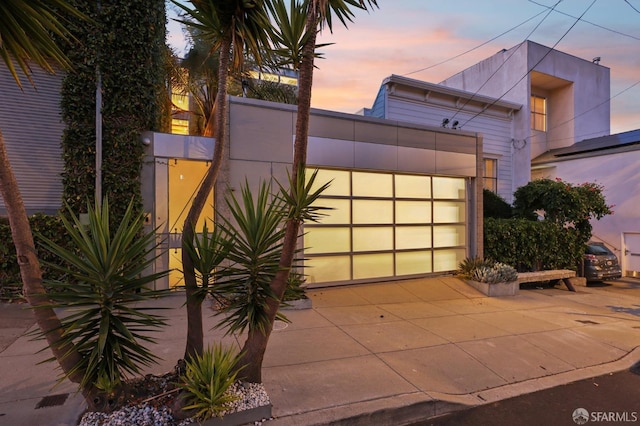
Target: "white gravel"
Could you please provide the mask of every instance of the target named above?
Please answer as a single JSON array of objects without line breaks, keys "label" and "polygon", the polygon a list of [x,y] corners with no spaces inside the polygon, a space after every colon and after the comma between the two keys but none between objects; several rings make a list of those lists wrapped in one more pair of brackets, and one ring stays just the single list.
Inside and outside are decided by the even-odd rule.
[{"label": "white gravel", "polygon": [[[99,412],[87,412],[82,418],[79,424],[81,426],[182,426],[197,422],[193,419],[188,419],[181,421],[175,421],[169,408],[163,407],[157,409],[147,404],[143,404],[137,406],[125,407],[117,411],[108,414]],[[256,383],[244,383],[236,382],[227,391],[233,393],[240,398],[233,402],[228,410],[223,413],[223,415],[246,410],[270,404],[270,400],[262,384]],[[258,426],[263,422],[255,422]]]}]

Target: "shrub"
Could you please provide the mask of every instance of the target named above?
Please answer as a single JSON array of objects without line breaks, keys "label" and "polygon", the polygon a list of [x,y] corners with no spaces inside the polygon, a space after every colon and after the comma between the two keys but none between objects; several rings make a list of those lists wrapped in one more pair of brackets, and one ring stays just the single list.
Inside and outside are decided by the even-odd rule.
[{"label": "shrub", "polygon": [[583,246],[579,234],[570,229],[551,221],[533,221],[525,219],[495,219],[487,218],[484,223],[484,252],[485,256],[500,262],[513,265],[519,272],[555,269],[570,269],[575,270],[583,254]]},{"label": "shrub", "polygon": [[483,215],[486,219],[488,217],[497,218],[509,218],[513,216],[512,208],[502,197],[490,190],[484,188],[483,193]]},{"label": "shrub", "polygon": [[216,416],[221,416],[238,397],[228,392],[229,388],[235,381],[238,372],[236,368],[238,357],[232,349],[226,349],[216,343],[213,348],[207,347],[201,355],[197,354],[186,361],[186,372],[178,386],[183,390],[186,404],[182,409],[195,411],[195,417],[204,420]]},{"label": "shrub", "polygon": [[509,282],[517,280],[517,271],[512,267],[504,263],[494,261],[489,259],[485,259],[478,257],[468,258],[461,262],[458,269],[458,273],[465,278],[480,282],[489,283]]},{"label": "shrub", "polygon": [[465,258],[459,265],[457,273],[462,276],[470,279],[473,277],[474,271],[480,268],[485,267],[492,267],[495,262],[489,259],[484,259],[480,257]]},{"label": "shrub", "polygon": [[305,292],[305,288],[303,286],[306,280],[304,274],[295,271],[291,271],[288,277],[287,287],[283,296],[283,302],[298,300],[306,298]]},{"label": "shrub", "polygon": [[[0,300],[14,300],[22,298],[22,285],[19,267],[17,263],[15,247],[12,240],[9,223],[6,218],[0,218]],[[42,262],[50,262],[61,261],[56,256],[41,247],[43,237],[48,239],[67,249],[72,247],[71,240],[62,222],[58,216],[37,213],[29,217],[29,221],[34,237],[38,259]],[[60,280],[64,279],[65,274],[42,263],[41,267],[44,280]]]},{"label": "shrub", "polygon": [[539,211],[544,217],[545,221],[551,221],[568,228],[572,228],[585,245],[590,238],[592,229],[590,219],[599,220],[605,216],[613,213],[611,205],[607,205],[603,194],[604,188],[598,184],[586,182],[579,185],[575,185],[558,179],[554,180],[548,179],[539,179],[530,182],[526,185],[518,188],[514,194],[514,212],[520,217],[536,219]]}]

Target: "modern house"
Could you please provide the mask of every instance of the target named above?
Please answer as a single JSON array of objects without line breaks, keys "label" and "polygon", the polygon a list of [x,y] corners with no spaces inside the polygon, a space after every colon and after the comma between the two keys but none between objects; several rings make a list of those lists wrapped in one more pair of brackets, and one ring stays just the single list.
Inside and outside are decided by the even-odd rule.
[{"label": "modern house", "polygon": [[[309,285],[337,285],[440,274],[453,271],[464,257],[482,254],[482,187],[491,188],[511,203],[513,191],[534,177],[551,175],[570,181],[593,181],[605,184],[608,201],[621,206],[626,203],[608,192],[615,184],[604,180],[605,169],[584,167],[593,158],[583,150],[567,159],[562,150],[585,146],[584,137],[605,137],[610,133],[609,68],[529,41],[504,50],[438,84],[392,75],[384,80],[372,107],[357,115],[313,109],[308,140],[308,167],[319,170],[320,180],[333,182],[319,202],[334,209],[319,223],[305,224],[303,247]],[[14,94],[0,102],[0,124],[29,210],[53,212],[60,208],[61,180],[60,140],[62,133],[58,107],[59,77],[45,76],[37,91],[21,94],[5,69],[0,69],[0,90]],[[226,165],[201,220],[213,218],[213,206],[223,206],[226,193],[237,190],[246,178],[255,189],[261,179],[284,182],[292,162],[296,107],[230,96]],[[147,133],[140,137],[147,153],[142,175],[144,201],[150,227],[158,227],[169,251],[158,261],[157,268],[179,267],[181,227],[191,199],[213,155],[214,139],[184,135]],[[615,248],[616,233],[635,238],[631,209],[628,222],[617,222],[618,212],[608,230],[595,234]],[[160,285],[166,288],[179,282],[178,273]],[[619,155],[620,146],[610,149],[608,155]],[[590,170],[591,175],[583,177],[577,172]],[[619,246],[634,248],[635,241]]]},{"label": "modern house", "polygon": [[[332,285],[440,274],[455,270],[462,258],[482,254],[482,155],[482,137],[477,133],[313,109],[310,126],[307,161],[310,169],[319,169],[320,180],[333,182],[319,203],[335,209],[319,223],[306,225],[303,246],[308,282],[312,285]],[[29,211],[56,212],[61,206],[61,139],[63,131],[59,107],[60,76],[38,75],[37,88],[25,87],[25,93],[20,92],[6,68],[0,74],[2,93],[10,93],[12,102],[0,102],[0,121],[12,164]],[[235,191],[246,180],[256,189],[260,180],[276,179],[285,183],[292,162],[296,106],[230,97],[226,165],[200,223],[214,216],[213,205],[222,206],[228,191]],[[141,176],[145,209],[148,215],[150,228],[160,227],[160,238],[167,243],[156,268],[179,267],[181,227],[191,199],[212,158],[214,139],[184,135],[147,133],[140,140],[147,153]],[[158,285],[165,288],[180,281],[178,273]]]},{"label": "modern house", "polygon": [[[482,137],[475,133],[313,109],[310,123],[307,162],[309,169],[319,169],[319,181],[332,183],[319,202],[322,206],[334,208],[320,223],[305,224],[303,247],[308,285],[336,285],[422,276],[453,271],[466,256],[480,255],[482,250],[482,188],[481,169]],[[275,179],[284,183],[292,163],[296,107],[287,105],[230,96],[226,167],[219,179],[210,204],[222,206],[229,191],[238,191],[246,179],[254,189],[263,180]],[[179,266],[181,228],[188,204],[211,158],[215,141],[209,138],[149,133],[143,135],[147,153],[143,174],[143,193],[151,227],[158,227],[170,250],[158,262],[158,270]],[[176,273],[164,286],[178,284],[180,277]],[[210,209],[202,216],[211,218],[214,210]]]},{"label": "modern house", "polygon": [[594,61],[582,59],[530,41],[526,41],[510,49],[505,49],[437,84],[430,84],[421,81],[393,75],[384,80],[372,107],[363,111],[365,115],[410,122],[435,125],[481,133],[484,140],[485,181],[489,187],[511,203],[513,191],[531,180],[530,165],[532,159],[551,149],[567,146],[586,138],[609,135],[610,129],[610,70]]}]

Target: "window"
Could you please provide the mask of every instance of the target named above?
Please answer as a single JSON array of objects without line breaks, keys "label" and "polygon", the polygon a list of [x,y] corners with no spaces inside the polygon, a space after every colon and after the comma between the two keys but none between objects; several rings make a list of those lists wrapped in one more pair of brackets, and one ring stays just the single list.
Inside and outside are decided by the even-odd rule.
[{"label": "window", "polygon": [[486,158],[483,159],[484,167],[484,172],[483,176],[484,182],[484,188],[489,190],[493,192],[497,192],[497,159],[492,159]]},{"label": "window", "polygon": [[188,111],[189,109],[189,99],[188,95],[184,94],[176,93],[172,93],[171,96],[171,100],[174,107],[180,110],[184,111]]},{"label": "window", "polygon": [[547,105],[546,98],[532,95],[530,109],[531,107],[531,129],[546,132],[547,128]]},{"label": "window", "polygon": [[189,120],[177,119],[173,118],[171,122],[171,133],[174,134],[188,135],[189,133]]}]

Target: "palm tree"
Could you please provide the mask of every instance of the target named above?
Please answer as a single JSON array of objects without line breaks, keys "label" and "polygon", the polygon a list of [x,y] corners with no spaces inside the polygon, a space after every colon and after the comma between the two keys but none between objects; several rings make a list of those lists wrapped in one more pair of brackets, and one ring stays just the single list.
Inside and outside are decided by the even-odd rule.
[{"label": "palm tree", "polygon": [[176,1],[171,1],[190,17],[179,22],[197,29],[202,37],[209,40],[211,44],[211,52],[219,52],[219,61],[218,90],[216,95],[215,106],[212,110],[213,134],[216,139],[212,162],[193,201],[184,223],[182,241],[182,260],[185,283],[188,324],[185,357],[190,358],[197,354],[203,353],[202,307],[202,296],[199,292],[193,262],[189,254],[188,246],[193,240],[195,232],[195,225],[204,207],[208,195],[214,187],[223,159],[226,130],[227,92],[227,81],[230,67],[236,70],[242,69],[245,51],[249,52],[259,64],[266,47],[270,47],[270,39],[268,35],[270,24],[264,0],[191,0],[192,9]]},{"label": "palm tree", "polygon": [[177,87],[182,88],[184,94],[190,94],[195,104],[195,110],[189,112],[197,117],[196,124],[196,134],[210,137],[214,136],[215,101],[218,90],[218,80],[219,52],[211,52],[211,43],[200,35],[200,31],[192,27],[187,27],[192,45],[184,58],[175,62],[176,68],[173,72],[177,77]]},{"label": "palm tree", "polygon": [[[70,37],[64,26],[65,16],[83,19],[85,17],[74,9],[65,0],[5,0],[0,3],[0,55],[13,76],[17,84],[23,87],[14,64],[16,63],[30,81],[29,63],[32,62],[50,72],[54,72],[54,63],[66,68],[70,66],[69,61],[53,39],[52,34],[64,40]],[[41,268],[36,254],[33,236],[19,188],[8,158],[2,133],[0,130],[0,192],[6,208],[23,284],[23,293],[33,310],[36,321],[55,357],[67,377],[75,383],[80,383],[84,372],[75,368],[81,358],[73,344],[60,345],[63,331],[60,320],[50,306],[50,300],[43,286]],[[83,388],[83,394],[89,403],[97,390],[90,384]]]},{"label": "palm tree", "polygon": [[[277,21],[281,20],[279,27],[286,30],[278,33],[275,42],[281,46],[280,56],[289,51],[291,64],[299,70],[299,84],[296,129],[292,170],[290,199],[297,199],[302,201],[295,192],[300,189],[306,163],[308,133],[311,104],[311,95],[317,35],[326,26],[332,31],[332,16],[337,17],[345,27],[348,20],[352,22],[353,14],[351,7],[366,9],[377,5],[377,0],[311,0],[305,0],[300,3],[292,1],[290,6],[291,16],[288,27],[284,25],[283,18],[287,12],[284,0],[274,0],[271,11]],[[270,286],[275,297],[268,300],[268,308],[269,326],[262,330],[251,330],[241,352],[241,374],[248,382],[261,382],[262,364],[268,341],[283,296],[287,286],[287,281],[293,262],[301,223],[305,215],[303,206],[296,206],[299,213],[290,216],[287,222],[278,271]]]}]

